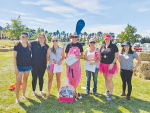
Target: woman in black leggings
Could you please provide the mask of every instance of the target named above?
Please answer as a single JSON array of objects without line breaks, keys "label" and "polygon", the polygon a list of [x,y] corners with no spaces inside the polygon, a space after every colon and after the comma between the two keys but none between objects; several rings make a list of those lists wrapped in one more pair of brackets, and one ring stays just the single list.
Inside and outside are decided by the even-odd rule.
[{"label": "woman in black leggings", "polygon": [[[131,90],[132,92],[132,85],[131,83],[133,71],[138,67],[141,61],[137,54],[135,53],[137,52],[133,52],[131,48],[132,47],[130,42],[126,41],[127,42],[122,43],[122,48],[123,46],[121,53],[119,55],[120,69],[121,69],[120,72],[123,84],[122,83],[123,90],[121,95],[119,96],[126,96],[126,97],[122,100],[130,100]],[[133,60],[134,58],[138,61],[135,67],[133,67]],[[125,93],[126,87],[126,82],[128,85],[128,90],[127,97],[126,94]]]},{"label": "woman in black leggings", "polygon": [[40,33],[39,32],[37,41],[31,42],[32,58],[32,69],[33,67],[32,74],[32,89],[33,91],[32,96],[35,96],[35,92],[37,80],[38,77],[39,79],[39,83],[40,91],[39,96],[42,96],[43,95],[42,91],[43,87],[43,78],[47,65],[47,61],[46,57],[49,46],[46,43],[47,39],[44,33]]}]

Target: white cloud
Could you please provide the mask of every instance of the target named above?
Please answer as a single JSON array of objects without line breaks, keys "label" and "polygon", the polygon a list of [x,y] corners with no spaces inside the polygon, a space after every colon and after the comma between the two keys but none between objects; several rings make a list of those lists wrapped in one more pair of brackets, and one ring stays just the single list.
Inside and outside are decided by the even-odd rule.
[{"label": "white cloud", "polygon": [[24,16],[27,15],[32,15],[28,13],[17,12],[15,11],[9,11],[15,14],[24,15]]},{"label": "white cloud", "polygon": [[146,30],[144,31],[150,34],[150,30]]},{"label": "white cloud", "polygon": [[136,10],[139,12],[145,12],[150,10],[150,9],[146,8],[140,8]]},{"label": "white cloud", "polygon": [[55,2],[51,0],[52,1],[48,0],[40,0],[36,2],[32,2],[22,1],[21,4],[36,5],[54,5],[55,3]]},{"label": "white cloud", "polygon": [[62,15],[62,16],[71,18],[77,15],[83,15],[77,11],[77,10],[70,7],[64,6],[48,6],[46,7],[42,7],[42,10],[47,11],[48,11],[58,14]]},{"label": "white cloud", "polygon": [[100,11],[105,10],[111,8],[100,3],[100,0],[65,0],[63,1],[77,8],[85,10],[91,13],[98,14],[99,14],[106,15]]},{"label": "white cloud", "polygon": [[0,9],[0,10],[5,11],[16,14],[22,15],[26,16],[24,15],[32,15],[30,13],[26,13],[15,11],[3,9]]},{"label": "white cloud", "polygon": [[111,33],[109,32],[115,33],[116,36],[122,32],[122,30],[123,32],[126,26],[126,24],[116,25],[109,25],[105,24],[107,25],[103,24],[98,24],[96,25],[90,26],[86,28],[85,26],[84,32],[85,31],[89,33],[98,33],[96,32],[100,31],[104,33]]},{"label": "white cloud", "polygon": [[40,25],[44,25],[44,24],[37,22],[30,21],[29,23],[31,24],[35,24],[38,25],[36,24]]},{"label": "white cloud", "polygon": [[56,19],[51,17],[51,18],[44,19],[33,17],[21,17],[22,19],[31,20],[39,22],[48,23],[57,23],[59,21]]},{"label": "white cloud", "polygon": [[24,4],[39,5],[43,5],[42,8],[42,10],[47,11],[61,15],[68,18],[73,18],[74,16],[83,15],[86,13],[81,13],[76,9],[68,6],[62,5],[61,6],[60,2],[57,2],[57,3],[53,1],[43,0],[39,0],[41,1],[33,2],[29,2],[23,1],[20,3]]},{"label": "white cloud", "polygon": [[41,8],[46,11],[50,11],[51,12],[60,14],[62,13],[66,14],[71,13],[75,14],[73,13],[77,13],[77,11],[76,10],[66,6],[49,6]]},{"label": "white cloud", "polygon": [[136,3],[135,3],[131,5],[131,7],[139,12],[145,12],[150,11],[149,4],[150,6],[150,1],[144,1]]},{"label": "white cloud", "polygon": [[11,21],[1,20],[0,20],[0,22],[5,23],[9,23],[10,25]]}]

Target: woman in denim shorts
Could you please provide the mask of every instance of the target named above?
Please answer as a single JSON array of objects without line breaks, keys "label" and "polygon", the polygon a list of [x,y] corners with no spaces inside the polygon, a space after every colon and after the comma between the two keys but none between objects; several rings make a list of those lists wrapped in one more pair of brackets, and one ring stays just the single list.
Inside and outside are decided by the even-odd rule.
[{"label": "woman in denim shorts", "polygon": [[15,89],[16,95],[16,103],[20,103],[19,96],[20,87],[22,78],[23,75],[23,93],[22,95],[23,99],[28,99],[25,95],[26,88],[27,84],[27,81],[29,73],[32,69],[31,62],[31,46],[28,42],[28,33],[24,32],[21,35],[21,40],[18,44],[14,46],[13,57],[15,71],[16,77],[16,85]]}]

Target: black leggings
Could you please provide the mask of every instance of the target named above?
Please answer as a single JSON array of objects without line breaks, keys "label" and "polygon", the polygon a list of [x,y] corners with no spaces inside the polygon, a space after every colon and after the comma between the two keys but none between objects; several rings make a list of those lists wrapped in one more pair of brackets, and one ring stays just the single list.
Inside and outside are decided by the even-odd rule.
[{"label": "black leggings", "polygon": [[40,91],[42,91],[43,87],[43,77],[45,72],[45,68],[42,67],[32,66],[33,70],[32,71],[32,88],[34,92],[36,88],[37,78],[38,76],[39,79],[39,83]]},{"label": "black leggings", "polygon": [[122,70],[120,72],[123,84],[122,83],[123,91],[124,93],[126,89],[126,81],[128,85],[128,92],[127,96],[130,96],[131,94],[132,88],[132,84],[131,83],[133,71],[129,70],[120,69]]}]

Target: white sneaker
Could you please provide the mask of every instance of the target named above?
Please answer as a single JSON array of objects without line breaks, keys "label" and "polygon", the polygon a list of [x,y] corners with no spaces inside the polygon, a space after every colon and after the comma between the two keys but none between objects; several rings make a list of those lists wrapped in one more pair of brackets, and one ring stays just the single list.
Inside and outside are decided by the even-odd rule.
[{"label": "white sneaker", "polygon": [[105,96],[109,96],[109,91],[106,91],[104,95]]}]

